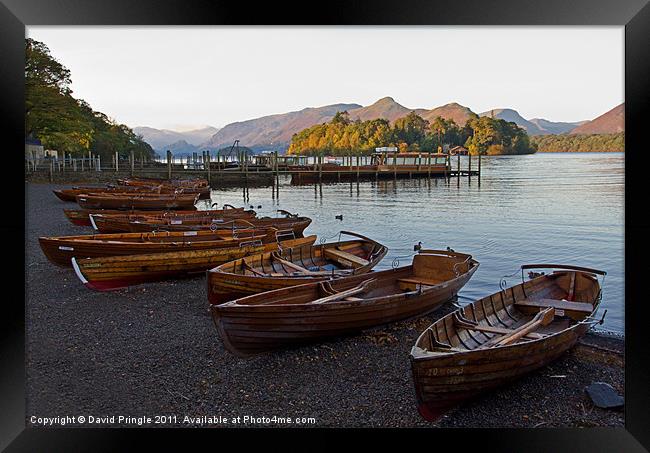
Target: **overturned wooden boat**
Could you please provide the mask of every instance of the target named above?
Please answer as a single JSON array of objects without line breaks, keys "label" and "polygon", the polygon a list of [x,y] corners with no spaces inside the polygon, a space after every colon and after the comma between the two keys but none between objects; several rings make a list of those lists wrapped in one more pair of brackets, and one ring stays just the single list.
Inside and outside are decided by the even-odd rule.
[{"label": "overturned wooden boat", "polygon": [[[119,214],[105,214],[101,212],[88,215],[93,228],[101,233],[142,232],[161,230],[168,231],[213,230],[227,228],[249,228],[257,226],[249,222],[255,222],[256,212],[252,210],[245,210],[241,208],[203,211],[196,210],[188,214],[177,215],[161,214],[150,215],[143,211],[138,214],[127,213]],[[264,226],[274,226],[270,223]],[[247,223],[239,222],[240,221],[247,221]]]},{"label": "overturned wooden boat", "polygon": [[315,282],[367,273],[380,262],[387,252],[387,247],[364,236],[342,230],[341,235],[352,235],[357,239],[326,244],[315,245],[307,244],[249,256],[225,263],[208,271],[208,297],[211,304],[218,304],[249,295],[310,282]]},{"label": "overturned wooden boat", "polygon": [[145,210],[156,210],[177,209],[186,210],[194,207],[199,198],[199,194],[158,194],[136,193],[131,194],[89,193],[85,193],[76,195],[76,200],[80,207],[86,209],[115,209],[132,210],[136,209]]},{"label": "overturned wooden boat", "polygon": [[229,229],[274,228],[293,231],[296,236],[302,236],[304,231],[313,220],[307,217],[275,218],[270,217],[256,218],[246,218],[215,216],[195,217],[181,220],[164,218],[156,219],[134,220],[117,224],[109,219],[101,219],[93,214],[93,220],[99,230],[124,231],[138,232],[161,231],[199,231]]},{"label": "overturned wooden boat", "polygon": [[412,265],[388,270],[289,287],[250,296],[221,304],[211,304],[210,309],[216,326],[226,348],[239,356],[246,356],[306,342],[315,341],[346,334],[383,324],[424,314],[435,309],[456,295],[478,268],[479,263],[469,255],[447,251],[425,250],[414,256]]},{"label": "overturned wooden boat", "polygon": [[316,235],[303,238],[294,238],[290,235],[285,238],[279,236],[276,241],[264,244],[261,240],[248,241],[225,241],[217,247],[205,250],[193,250],[150,254],[119,256],[99,258],[72,258],[71,263],[77,275],[84,285],[94,290],[103,291],[113,290],[137,284],[185,276],[204,271],[220,264],[252,254],[267,253],[280,248],[289,248],[312,245],[316,239]]},{"label": "overturned wooden boat", "polygon": [[137,210],[132,210],[128,211],[122,210],[96,209],[64,209],[64,213],[70,222],[76,225],[83,226],[93,226],[89,215],[93,214],[110,215],[139,217],[140,216],[151,216],[174,219],[182,219],[186,217],[211,215],[209,214],[213,212],[229,211],[225,214],[231,215],[241,213],[247,213],[242,217],[256,217],[255,211],[238,208],[225,204],[223,209],[213,210],[197,210],[196,207],[192,210],[153,210],[149,211]]},{"label": "overturned wooden boat", "polygon": [[[435,421],[445,412],[467,399],[507,383],[547,364],[558,357],[574,345],[596,321],[593,317],[600,301],[601,285],[597,275],[605,275],[605,271],[566,265],[534,264],[522,266],[522,283],[498,292],[478,300],[436,321],[419,336],[410,354],[419,412],[427,420]],[[524,269],[558,269],[524,282]]]},{"label": "overturned wooden boat", "polygon": [[222,246],[225,240],[237,244],[243,241],[260,240],[264,243],[277,242],[277,237],[281,235],[284,237],[292,232],[282,232],[272,228],[249,230],[233,230],[168,232],[130,233],[83,235],[56,237],[40,237],[39,242],[42,250],[48,259],[55,264],[62,266],[71,266],[71,258],[97,257],[157,253],[186,250],[203,250]]}]

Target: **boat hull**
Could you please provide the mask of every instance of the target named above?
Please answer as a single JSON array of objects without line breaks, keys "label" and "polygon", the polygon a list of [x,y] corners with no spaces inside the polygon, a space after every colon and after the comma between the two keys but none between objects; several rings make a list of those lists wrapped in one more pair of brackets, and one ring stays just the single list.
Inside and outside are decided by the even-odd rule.
[{"label": "boat hull", "polygon": [[[113,257],[94,259],[80,259],[72,258],[71,263],[77,275],[84,285],[91,289],[99,291],[109,291],[144,283],[188,276],[193,274],[202,273],[213,267],[252,254],[278,250],[278,243],[269,243],[261,245],[238,246],[198,251],[173,252],[119,257]],[[280,242],[281,247],[290,247],[314,243],[316,236],[306,238],[294,239]]]},{"label": "boat hull", "polygon": [[418,412],[429,421],[435,421],[451,409],[481,394],[505,385],[549,364],[574,346],[578,339],[586,333],[587,325],[577,325],[563,333],[544,339],[513,345],[507,348],[480,350],[438,360],[411,360],[411,367],[416,389]]},{"label": "boat hull", "polygon": [[[377,326],[422,315],[437,309],[444,303],[452,299],[471,277],[478,266],[433,290],[413,295],[399,294],[377,299],[369,303],[362,301],[343,301],[332,304],[310,305],[257,305],[253,306],[225,304],[210,306],[215,324],[227,349],[237,355],[243,357],[279,349],[353,333]],[[372,276],[379,279],[392,272],[397,279],[400,275],[408,276],[411,272],[410,266],[397,269],[373,273]],[[371,275],[360,275],[341,279],[335,281],[353,285],[368,279]],[[292,290],[308,285],[302,285],[270,292],[263,294],[276,298],[285,294],[290,298]]]}]

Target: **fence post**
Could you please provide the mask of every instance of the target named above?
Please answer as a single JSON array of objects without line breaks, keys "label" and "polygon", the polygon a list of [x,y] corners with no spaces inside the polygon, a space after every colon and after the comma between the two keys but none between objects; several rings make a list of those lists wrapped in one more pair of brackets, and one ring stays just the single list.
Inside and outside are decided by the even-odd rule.
[{"label": "fence post", "polygon": [[84,169],[84,156],[82,153],[81,162],[81,170],[83,173]]},{"label": "fence post", "polygon": [[101,171],[101,163],[100,156],[99,153],[96,157],[96,169],[97,171]]},{"label": "fence post", "polygon": [[53,161],[51,158],[50,160],[49,175],[49,179],[50,183],[53,182]]},{"label": "fence post", "polygon": [[172,176],[172,154],[170,150],[167,150],[167,155],[166,153],[167,159],[168,175],[168,179],[171,180]]},{"label": "fence post", "polygon": [[135,159],[134,152],[132,149],[130,152],[131,176],[134,176],[135,164]]},{"label": "fence post", "polygon": [[119,155],[117,151],[115,153],[115,172],[117,173],[119,170]]}]

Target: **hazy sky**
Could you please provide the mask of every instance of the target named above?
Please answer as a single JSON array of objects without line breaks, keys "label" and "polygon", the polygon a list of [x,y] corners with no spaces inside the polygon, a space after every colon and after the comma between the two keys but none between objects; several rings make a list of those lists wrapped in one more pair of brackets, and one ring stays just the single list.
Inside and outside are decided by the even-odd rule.
[{"label": "hazy sky", "polygon": [[204,125],[223,126],[229,123],[265,115],[342,102],[369,105],[385,95],[410,108],[430,108],[456,101],[478,113],[495,108],[514,108],[527,119],[539,117],[555,121],[577,121],[596,117],[624,101],[624,27],[317,27],[84,27],[28,26],[28,36],[45,43],[56,58],[71,70],[73,95],[86,100],[94,108],[129,126],[147,126],[182,130]]}]

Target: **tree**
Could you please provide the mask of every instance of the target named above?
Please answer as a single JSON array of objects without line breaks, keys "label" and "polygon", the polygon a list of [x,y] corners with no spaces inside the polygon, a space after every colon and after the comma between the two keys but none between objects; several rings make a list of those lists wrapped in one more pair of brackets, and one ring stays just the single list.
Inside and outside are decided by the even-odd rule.
[{"label": "tree", "polygon": [[86,153],[88,150],[105,158],[116,152],[127,156],[132,150],[140,157],[144,155],[153,156],[154,152],[151,146],[135,135],[131,129],[112,120],[102,113],[94,111],[85,101],[76,99],[72,96],[70,71],[54,58],[45,44],[31,39],[26,39],[25,84],[25,137],[39,138],[45,147],[75,154]]}]

